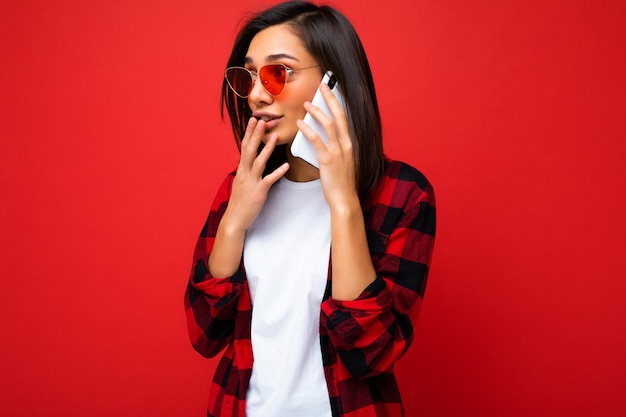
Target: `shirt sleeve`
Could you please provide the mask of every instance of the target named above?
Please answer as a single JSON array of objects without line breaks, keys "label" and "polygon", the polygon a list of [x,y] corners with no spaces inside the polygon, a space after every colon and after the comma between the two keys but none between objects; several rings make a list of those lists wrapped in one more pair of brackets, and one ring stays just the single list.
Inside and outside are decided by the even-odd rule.
[{"label": "shirt sleeve", "polygon": [[208,268],[208,258],[211,252],[219,223],[227,206],[234,174],[230,173],[222,184],[218,191],[205,224],[196,243],[193,259],[193,263],[184,299],[188,331],[193,347],[201,354],[206,357],[212,357],[216,355],[233,340],[238,295],[242,292],[244,280],[244,274],[242,266],[232,277],[213,277]]},{"label": "shirt sleeve", "polygon": [[[385,178],[378,200],[369,213],[375,220],[368,220],[368,241],[377,277],[356,300],[348,301],[328,299],[322,303],[321,325],[325,327],[331,342],[345,371],[352,377],[367,377],[387,372],[406,351],[414,339],[414,328],[424,294],[434,242],[436,217],[434,192],[431,185],[422,177]],[[419,172],[411,171],[420,176]]]}]

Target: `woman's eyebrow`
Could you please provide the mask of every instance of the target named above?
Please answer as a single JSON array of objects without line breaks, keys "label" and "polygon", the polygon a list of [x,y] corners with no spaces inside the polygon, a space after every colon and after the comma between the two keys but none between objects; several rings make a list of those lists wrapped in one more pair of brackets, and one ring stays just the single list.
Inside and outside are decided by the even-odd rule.
[{"label": "woman's eyebrow", "polygon": [[[265,60],[267,62],[272,62],[277,61],[281,59],[288,59],[300,62],[297,58],[293,56],[286,53],[280,53],[276,54],[268,55]],[[245,57],[245,63],[247,64],[251,64],[253,60],[251,57]]]},{"label": "woman's eyebrow", "polygon": [[290,59],[299,62],[299,60],[295,57],[291,55],[284,53],[280,53],[278,54],[273,54],[266,57],[266,61],[269,62],[276,61],[282,59]]}]

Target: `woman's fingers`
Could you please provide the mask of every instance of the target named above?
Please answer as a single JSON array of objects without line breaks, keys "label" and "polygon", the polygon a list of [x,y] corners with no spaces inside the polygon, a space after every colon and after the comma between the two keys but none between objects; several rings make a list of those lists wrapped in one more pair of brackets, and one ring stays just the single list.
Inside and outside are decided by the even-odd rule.
[{"label": "woman's fingers", "polygon": [[285,162],[280,166],[276,169],[264,177],[262,181],[265,182],[268,187],[272,185],[285,175],[289,169],[289,163]]},{"label": "woman's fingers", "polygon": [[306,111],[323,127],[328,138],[328,143],[325,143],[317,132],[301,120],[297,121],[298,126],[316,150],[319,163],[324,164],[334,159],[333,155],[338,156],[342,155],[351,158],[352,148],[352,144],[349,132],[346,114],[344,110],[337,99],[334,94],[326,84],[322,83],[320,87],[323,97],[332,114],[332,117],[327,114],[320,108],[308,102],[304,105]]},{"label": "woman's fingers", "polygon": [[332,90],[328,86],[327,84],[323,83],[320,87],[321,92],[324,99],[330,110],[335,123],[337,132],[339,133],[338,138],[340,140],[345,137],[348,132],[348,128],[347,119],[345,111],[339,102]]},{"label": "woman's fingers", "polygon": [[268,188],[282,176],[285,174],[289,167],[289,164],[284,164],[269,175],[262,177],[268,161],[276,146],[278,139],[278,134],[272,134],[265,144],[260,153],[258,150],[265,132],[265,122],[252,118],[247,126],[246,131],[241,147],[241,160],[238,169],[238,173],[242,174],[250,174],[250,178],[254,178]]},{"label": "woman's fingers", "polygon": [[303,121],[299,119],[296,123],[298,127],[303,133],[306,138],[311,142],[315,149],[319,160],[320,153],[327,152],[327,148],[325,144],[319,134],[312,128]]},{"label": "woman's fingers", "polygon": [[265,122],[261,120],[261,121],[253,117],[249,122],[243,139],[241,143],[241,160],[245,165],[247,167],[252,167],[253,164],[258,155],[258,149],[265,131]]},{"label": "woman's fingers", "polygon": [[261,176],[271,155],[275,149],[278,138],[278,135],[274,133],[270,137],[261,151],[254,160],[252,166],[252,170],[260,176]]}]

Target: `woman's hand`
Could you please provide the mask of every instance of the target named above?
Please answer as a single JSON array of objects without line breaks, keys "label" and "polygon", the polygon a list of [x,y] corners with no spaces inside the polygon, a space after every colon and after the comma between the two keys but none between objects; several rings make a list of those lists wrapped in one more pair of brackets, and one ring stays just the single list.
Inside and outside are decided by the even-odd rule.
[{"label": "woman's hand", "polygon": [[276,145],[277,138],[275,134],[271,136],[261,152],[257,154],[262,139],[265,133],[265,122],[251,117],[241,144],[241,157],[233,183],[230,199],[226,210],[219,224],[213,248],[209,260],[209,270],[214,277],[228,277],[234,274],[239,267],[243,250],[245,232],[252,224],[260,212],[266,200],[270,187],[284,175],[289,168],[289,164],[285,163],[263,178],[263,174],[268,160]]},{"label": "woman's hand", "polygon": [[275,148],[277,139],[275,134],[271,136],[261,152],[257,155],[261,140],[265,133],[265,122],[251,117],[241,144],[241,156],[234,181],[232,191],[227,210],[227,219],[232,225],[244,231],[250,227],[260,212],[266,200],[270,187],[284,175],[290,167],[287,162],[263,178],[263,174],[268,160]]},{"label": "woman's hand", "polygon": [[343,209],[358,202],[358,194],[357,190],[355,164],[352,145],[352,140],[350,136],[346,114],[333,93],[326,84],[322,83],[319,88],[332,114],[333,118],[325,114],[322,110],[307,101],[304,106],[307,112],[311,114],[324,128],[328,137],[328,144],[324,142],[316,132],[302,121],[298,120],[297,124],[307,138],[315,146],[320,172],[320,176],[325,198],[331,209]]}]

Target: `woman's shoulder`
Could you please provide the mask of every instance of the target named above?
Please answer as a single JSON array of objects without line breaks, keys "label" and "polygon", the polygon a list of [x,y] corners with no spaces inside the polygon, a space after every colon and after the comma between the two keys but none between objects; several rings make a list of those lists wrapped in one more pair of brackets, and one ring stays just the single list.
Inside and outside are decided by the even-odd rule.
[{"label": "woman's shoulder", "polygon": [[406,163],[385,158],[385,165],[384,174],[374,191],[369,202],[365,207],[366,225],[372,236],[389,236],[398,225],[402,224],[406,227],[414,227],[418,221],[422,232],[434,236],[435,224],[435,197],[432,185],[421,171]]},{"label": "woman's shoulder", "polygon": [[423,192],[432,193],[433,191],[433,186],[427,178],[421,171],[407,163],[385,157],[383,180],[379,185],[388,188],[396,188],[400,185],[402,189],[417,187]]}]

